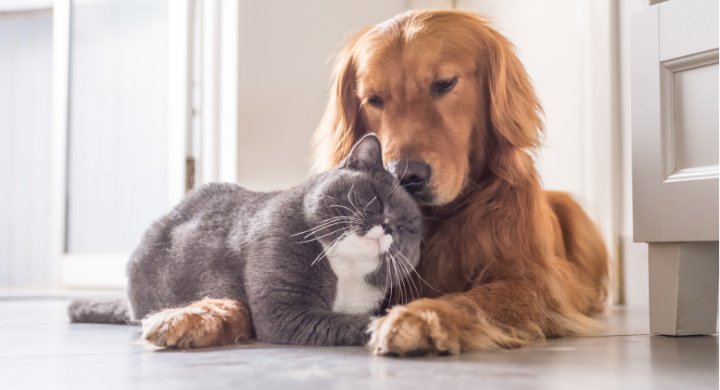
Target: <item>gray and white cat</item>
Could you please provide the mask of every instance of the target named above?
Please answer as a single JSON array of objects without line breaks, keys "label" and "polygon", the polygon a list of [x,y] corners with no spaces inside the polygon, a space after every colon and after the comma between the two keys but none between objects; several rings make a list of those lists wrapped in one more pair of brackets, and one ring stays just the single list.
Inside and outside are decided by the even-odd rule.
[{"label": "gray and white cat", "polygon": [[322,345],[364,345],[367,341],[366,330],[372,315],[377,313],[389,290],[408,276],[418,262],[421,237],[421,214],[415,202],[383,166],[380,141],[373,135],[367,135],[358,142],[344,162],[328,172],[319,175],[288,191],[267,193],[253,192],[232,184],[209,184],[192,193],[170,213],[149,228],[128,265],[128,294],[134,318],[139,319],[163,309],[185,305],[204,297],[237,300],[249,305],[257,340],[268,342]]}]

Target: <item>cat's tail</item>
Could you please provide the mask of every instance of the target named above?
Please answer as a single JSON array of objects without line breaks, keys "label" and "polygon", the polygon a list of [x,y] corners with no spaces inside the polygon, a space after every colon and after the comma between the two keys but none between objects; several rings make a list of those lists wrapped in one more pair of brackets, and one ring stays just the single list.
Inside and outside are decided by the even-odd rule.
[{"label": "cat's tail", "polygon": [[128,301],[124,299],[100,300],[79,299],[73,300],[68,308],[68,314],[71,322],[76,323],[91,323],[114,324],[124,324],[135,325],[138,321],[133,321]]}]

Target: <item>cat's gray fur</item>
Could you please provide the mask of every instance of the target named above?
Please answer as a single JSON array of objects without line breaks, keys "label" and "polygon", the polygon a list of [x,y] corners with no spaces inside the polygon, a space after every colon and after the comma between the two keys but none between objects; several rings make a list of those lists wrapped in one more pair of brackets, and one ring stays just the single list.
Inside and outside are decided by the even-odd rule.
[{"label": "cat's gray fur", "polygon": [[86,299],[77,299],[72,302],[68,309],[70,316],[72,322],[84,323],[129,324],[131,316],[129,311],[128,302],[123,299],[100,300]]},{"label": "cat's gray fur", "polygon": [[[267,193],[253,192],[232,184],[211,184],[194,191],[168,215],[156,222],[146,233],[128,265],[128,294],[134,318],[138,319],[166,308],[182,306],[205,297],[232,299],[246,302],[250,308],[257,339],[268,342],[321,345],[363,345],[367,340],[366,329],[371,319],[372,312],[351,314],[332,311],[338,280],[328,260],[320,255],[344,233],[355,231],[361,236],[375,226],[386,222],[392,229],[392,255],[382,256],[378,267],[364,278],[367,283],[387,293],[391,283],[400,283],[418,262],[421,236],[421,215],[417,205],[383,166],[380,141],[372,134],[360,140],[345,161],[330,171],[319,175],[288,191]],[[380,301],[372,305],[379,310]]]}]

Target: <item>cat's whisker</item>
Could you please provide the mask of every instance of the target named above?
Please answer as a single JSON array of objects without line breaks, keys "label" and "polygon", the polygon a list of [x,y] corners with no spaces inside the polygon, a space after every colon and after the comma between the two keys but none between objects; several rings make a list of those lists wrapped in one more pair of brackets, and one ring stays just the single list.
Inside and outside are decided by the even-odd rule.
[{"label": "cat's whisker", "polygon": [[393,297],[393,289],[394,279],[393,277],[391,264],[390,261],[392,260],[387,260],[386,264],[387,266],[388,274],[387,274],[390,281],[390,299],[394,298]]},{"label": "cat's whisker", "polygon": [[354,183],[352,184],[347,196],[349,202],[356,211],[359,217],[359,215],[360,211],[351,199],[350,197],[353,189],[354,187]]},{"label": "cat's whisker", "polygon": [[[409,294],[413,294],[411,287],[414,287],[416,296],[420,295],[420,293],[417,289],[417,287],[412,279],[408,279],[413,275],[408,268],[407,264],[405,262],[402,257],[398,256],[397,258],[403,261],[398,261],[398,266],[402,268],[405,272],[405,277],[403,278],[403,282],[407,281],[407,291]],[[396,254],[397,255],[403,254],[398,251]],[[412,266],[409,267],[412,268]]]},{"label": "cat's whisker", "polygon": [[409,303],[408,294],[408,289],[406,281],[406,275],[404,275],[401,271],[401,264],[400,262],[396,260],[395,262],[398,269],[398,278],[399,278],[403,294],[404,303],[405,305]]},{"label": "cat's whisker", "polygon": [[377,199],[377,196],[375,196],[371,201],[367,203],[363,210],[363,214],[364,214],[366,219],[368,218],[367,215],[366,209],[371,203]]},{"label": "cat's whisker", "polygon": [[[412,265],[407,259],[402,252],[396,249],[396,253],[397,257],[401,260],[400,264],[402,265],[405,270],[406,274],[406,278],[408,281],[408,287],[412,287],[414,291],[414,297],[418,297],[421,295],[417,286],[412,276],[412,271],[414,271],[414,267]],[[411,295],[413,292],[411,289],[410,291]],[[389,249],[392,250],[392,247]]]},{"label": "cat's whisker", "polygon": [[350,219],[354,218],[354,217],[342,215],[338,215],[336,216],[330,216],[330,217],[325,219],[318,222],[318,225],[320,225],[324,223],[331,222],[337,220],[346,219]]},{"label": "cat's whisker", "polygon": [[[326,216],[330,218],[339,217],[353,217],[355,216],[350,216],[342,214],[331,214],[323,213],[318,211],[318,214]],[[329,210],[327,211],[331,211],[333,210]]]},{"label": "cat's whisker", "polygon": [[[411,267],[412,271],[416,274],[420,281],[421,281],[430,288],[436,292],[440,293],[441,294],[445,294],[445,292],[443,292],[435,288],[426,281],[417,271],[414,267]],[[401,256],[403,257],[406,262],[410,264],[410,262],[404,254],[397,249],[395,248],[397,252]],[[391,249],[393,248],[392,246]]]},{"label": "cat's whisker", "polygon": [[314,234],[315,234],[323,230],[330,228],[334,226],[346,224],[348,222],[342,221],[340,221],[320,227],[310,232],[302,238],[306,239]]},{"label": "cat's whisker", "polygon": [[403,274],[403,284],[405,292],[405,297],[406,303],[408,303],[412,300],[413,292],[411,283],[412,281],[409,277],[411,274],[407,270],[402,261],[398,261],[398,267],[406,270]]},{"label": "cat's whisker", "polygon": [[293,234],[289,237],[295,237],[300,235],[307,234],[306,237],[314,233],[324,229],[328,227],[333,226],[338,224],[347,223],[344,221],[334,221],[331,223],[327,223],[298,233]]},{"label": "cat's whisker", "polygon": [[405,291],[406,287],[402,276],[400,270],[398,269],[399,265],[397,261],[393,255],[389,251],[388,253],[392,261],[393,267],[395,270],[395,274],[397,278],[399,290],[400,299],[402,304],[405,305],[407,304],[407,297]]},{"label": "cat's whisker", "polygon": [[304,231],[291,235],[290,237],[294,237],[314,230],[319,228],[324,225],[335,222],[345,220],[353,221],[356,219],[353,217],[349,217],[345,215],[341,215],[339,216],[338,216],[322,220],[318,225],[314,227]]},{"label": "cat's whisker", "polygon": [[397,268],[397,264],[395,259],[390,253],[389,255],[391,259],[391,263],[395,272],[394,273],[395,284],[396,284],[398,288],[398,293],[397,291],[399,301],[402,305],[406,304],[404,297],[404,289],[402,285],[402,279]]},{"label": "cat's whisker", "polygon": [[328,253],[332,252],[333,249],[339,244],[341,240],[345,238],[348,233],[346,232],[345,232],[342,234],[331,243],[323,252],[327,254]]},{"label": "cat's whisker", "polygon": [[364,221],[363,217],[356,212],[345,206],[339,205],[332,205],[328,207],[337,207],[345,209],[352,213],[354,217],[361,221],[365,222]]},{"label": "cat's whisker", "polygon": [[335,225],[339,223],[345,223],[346,221],[351,222],[357,222],[352,217],[348,217],[342,216],[343,217],[338,217],[328,220],[323,221],[320,225],[304,231],[292,235],[289,237],[293,237],[310,232],[312,234],[329,226]]},{"label": "cat's whisker", "polygon": [[357,218],[357,216],[353,215],[354,216],[349,216],[341,214],[337,215],[333,214],[333,215],[320,212],[317,213],[319,214],[328,217],[328,219],[341,217],[344,218]]},{"label": "cat's whisker", "polygon": [[[385,266],[386,270],[385,292],[389,299],[392,297],[392,293],[391,284],[387,283],[389,282],[389,272],[387,258],[386,254],[383,254],[381,259]],[[390,293],[388,296],[388,289]]]},{"label": "cat's whisker", "polygon": [[327,218],[332,218],[341,216],[343,215],[333,215],[325,213],[318,211],[318,214],[324,216],[329,217]]},{"label": "cat's whisker", "polygon": [[311,262],[311,266],[312,266],[323,258],[334,249],[335,246],[345,237],[346,233],[344,233],[341,235],[332,242],[327,248],[323,248],[323,249],[316,259]]},{"label": "cat's whisker", "polygon": [[398,187],[399,189],[399,185],[407,172],[409,166],[409,162],[407,158],[406,159],[406,167],[403,173],[403,175],[399,178],[398,178],[395,186],[391,191],[390,193],[393,193]]},{"label": "cat's whisker", "polygon": [[327,218],[318,222],[318,226],[323,224],[326,223],[338,220],[349,219],[353,219],[356,217],[350,216],[342,215],[339,215],[335,216],[329,216],[329,218]]},{"label": "cat's whisker", "polygon": [[319,240],[322,238],[326,237],[341,231],[349,229],[349,227],[344,227],[340,229],[339,229],[321,236],[308,240],[301,241],[295,242],[297,244],[306,243]]},{"label": "cat's whisker", "polygon": [[[392,194],[395,190],[400,181],[400,179],[396,178],[396,180],[393,184],[389,193],[390,194]],[[398,151],[396,156],[396,160],[400,159],[399,158],[399,151]],[[403,174],[403,178],[405,173],[405,171]],[[407,172],[407,169],[406,170]]]}]

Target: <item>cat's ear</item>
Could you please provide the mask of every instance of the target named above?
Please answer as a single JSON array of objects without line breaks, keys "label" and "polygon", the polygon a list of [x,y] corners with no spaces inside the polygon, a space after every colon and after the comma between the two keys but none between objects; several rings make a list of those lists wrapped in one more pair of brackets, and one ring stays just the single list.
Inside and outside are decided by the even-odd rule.
[{"label": "cat's ear", "polygon": [[384,169],[382,158],[382,147],[380,141],[376,135],[371,133],[364,136],[354,145],[350,153],[343,163],[343,167],[346,168],[358,170],[377,170]]}]

